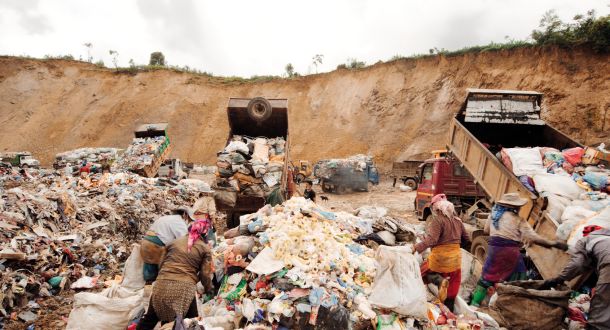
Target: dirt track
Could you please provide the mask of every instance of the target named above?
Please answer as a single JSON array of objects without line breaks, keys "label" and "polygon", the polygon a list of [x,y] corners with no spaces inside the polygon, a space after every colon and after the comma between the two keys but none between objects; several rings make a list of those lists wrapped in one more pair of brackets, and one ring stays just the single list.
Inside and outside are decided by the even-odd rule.
[{"label": "dirt track", "polygon": [[131,139],[133,128],[140,123],[166,121],[170,123],[170,135],[174,144],[174,155],[187,161],[211,164],[215,161],[216,152],[224,146],[228,131],[225,107],[229,97],[284,97],[289,99],[291,144],[291,156],[293,160],[306,159],[312,161],[328,157],[341,157],[356,153],[370,153],[385,170],[393,160],[428,157],[429,150],[444,146],[447,123],[452,114],[458,110],[468,87],[536,90],[546,93],[544,118],[587,145],[608,140],[610,128],[610,98],[607,92],[610,88],[610,55],[597,55],[581,49],[531,48],[447,57],[434,57],[379,64],[357,71],[342,70],[288,80],[280,79],[263,83],[238,83],[183,73],[160,71],[135,74],[119,73],[84,63],[55,60],[45,61],[0,57],[0,150],[30,150],[46,164],[52,162],[55,153],[83,146],[102,146],[125,147]]}]

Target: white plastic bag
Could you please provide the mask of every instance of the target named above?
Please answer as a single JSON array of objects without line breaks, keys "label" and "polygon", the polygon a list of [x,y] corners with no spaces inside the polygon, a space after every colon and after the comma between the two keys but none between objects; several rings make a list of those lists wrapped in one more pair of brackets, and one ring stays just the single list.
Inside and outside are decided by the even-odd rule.
[{"label": "white plastic bag", "polygon": [[78,330],[82,329],[101,330],[111,329],[124,330],[127,326],[129,321],[144,309],[143,295],[144,297],[143,263],[140,253],[140,245],[134,243],[131,256],[127,260],[123,276],[123,281],[121,285],[115,285],[98,293],[82,292],[74,295],[74,305],[68,319],[67,330]]},{"label": "white plastic bag", "polygon": [[573,206],[571,205],[566,207],[561,217],[562,223],[568,221],[575,221],[573,220],[579,221],[590,217],[596,214],[597,212],[587,209],[581,206]]},{"label": "white plastic bag", "polygon": [[545,173],[538,173],[533,175],[533,180],[535,184],[536,190],[540,193],[554,194],[566,197],[572,200],[578,199],[579,196],[582,190],[570,176],[564,175]]},{"label": "white plastic bag", "polygon": [[376,253],[376,259],[378,263],[377,273],[375,279],[369,299],[370,304],[379,308],[389,309],[402,315],[411,316],[418,318],[427,318],[426,292],[426,288],[421,277],[419,265],[415,257],[410,252],[409,248],[402,246],[388,247],[390,246],[380,246]]},{"label": "white plastic bag", "polygon": [[571,201],[569,198],[558,195],[544,193],[548,200],[548,205],[546,210],[550,217],[558,223],[561,223],[561,219],[566,207],[570,205]]},{"label": "white plastic bag", "polygon": [[526,175],[531,176],[535,173],[539,172],[544,171],[543,166],[542,158],[540,154],[540,149],[537,147],[533,148],[505,148],[504,150],[508,155],[511,161],[512,165],[513,173],[517,176],[521,176]]},{"label": "white plastic bag", "polygon": [[598,214],[580,222],[577,226],[574,227],[567,242],[569,246],[574,246],[583,236],[583,230],[586,226],[595,225],[599,226],[603,228],[610,228],[610,206],[608,206]]},{"label": "white plastic bag", "polygon": [[230,152],[239,151],[245,154],[249,154],[249,149],[247,145],[243,142],[239,141],[232,141],[223,149],[227,152]]}]

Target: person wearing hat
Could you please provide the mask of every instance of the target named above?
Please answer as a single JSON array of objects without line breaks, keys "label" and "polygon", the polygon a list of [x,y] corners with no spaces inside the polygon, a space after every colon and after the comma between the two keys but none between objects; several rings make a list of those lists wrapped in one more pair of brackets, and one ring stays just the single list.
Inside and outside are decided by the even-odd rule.
[{"label": "person wearing hat", "polygon": [[610,229],[606,229],[595,225],[590,225],[583,228],[583,236],[570,251],[571,259],[560,274],[555,278],[545,281],[543,288],[548,289],[571,279],[592,269],[596,269],[597,280],[590,303],[590,308],[587,322],[588,328],[599,329],[610,329],[610,314],[608,309],[610,305]]},{"label": "person wearing hat", "polygon": [[484,233],[489,235],[486,261],[483,266],[482,275],[477,284],[470,304],[477,307],[486,297],[488,288],[499,282],[522,280],[526,280],[526,267],[520,251],[523,241],[549,248],[554,247],[567,251],[567,245],[563,242],[547,240],[538,235],[524,219],[519,216],[520,208],[526,204],[528,200],[520,197],[518,193],[506,193],[493,207],[484,228]]},{"label": "person wearing hat", "polygon": [[460,245],[462,241],[468,242],[469,239],[461,219],[456,216],[454,206],[451,202],[449,202],[444,194],[438,194],[432,198],[431,203],[432,213],[433,217],[427,225],[426,234],[421,242],[414,246],[414,250],[421,253],[428,248],[432,249],[427,259],[421,266],[421,270],[422,276],[426,282],[431,282],[439,286],[439,291],[438,297],[449,309],[453,311],[455,299],[459,291],[461,280],[461,252]]},{"label": "person wearing hat", "polygon": [[187,223],[196,219],[194,210],[186,207],[182,207],[175,210],[174,214],[163,216],[154,221],[154,222],[147,231],[141,241],[141,255],[144,262],[144,279],[149,282],[155,280],[159,270],[159,266],[166,252],[166,247],[170,245],[174,240],[187,234],[188,230]]}]

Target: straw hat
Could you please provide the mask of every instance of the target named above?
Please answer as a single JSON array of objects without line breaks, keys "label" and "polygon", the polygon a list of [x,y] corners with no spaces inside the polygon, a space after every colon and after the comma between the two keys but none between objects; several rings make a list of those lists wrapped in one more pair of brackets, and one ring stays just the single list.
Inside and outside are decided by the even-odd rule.
[{"label": "straw hat", "polygon": [[525,198],[521,198],[518,193],[506,193],[496,203],[499,204],[511,206],[520,207],[524,205],[529,201]]}]

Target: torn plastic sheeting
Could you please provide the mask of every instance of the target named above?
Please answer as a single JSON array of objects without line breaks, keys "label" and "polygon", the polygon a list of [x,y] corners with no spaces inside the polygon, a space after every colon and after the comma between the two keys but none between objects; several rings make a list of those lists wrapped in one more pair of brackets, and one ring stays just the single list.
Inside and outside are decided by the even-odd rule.
[{"label": "torn plastic sheeting", "polygon": [[265,247],[248,266],[245,270],[261,275],[268,275],[276,272],[281,270],[285,265],[283,261],[274,258],[275,252],[271,247]]}]

